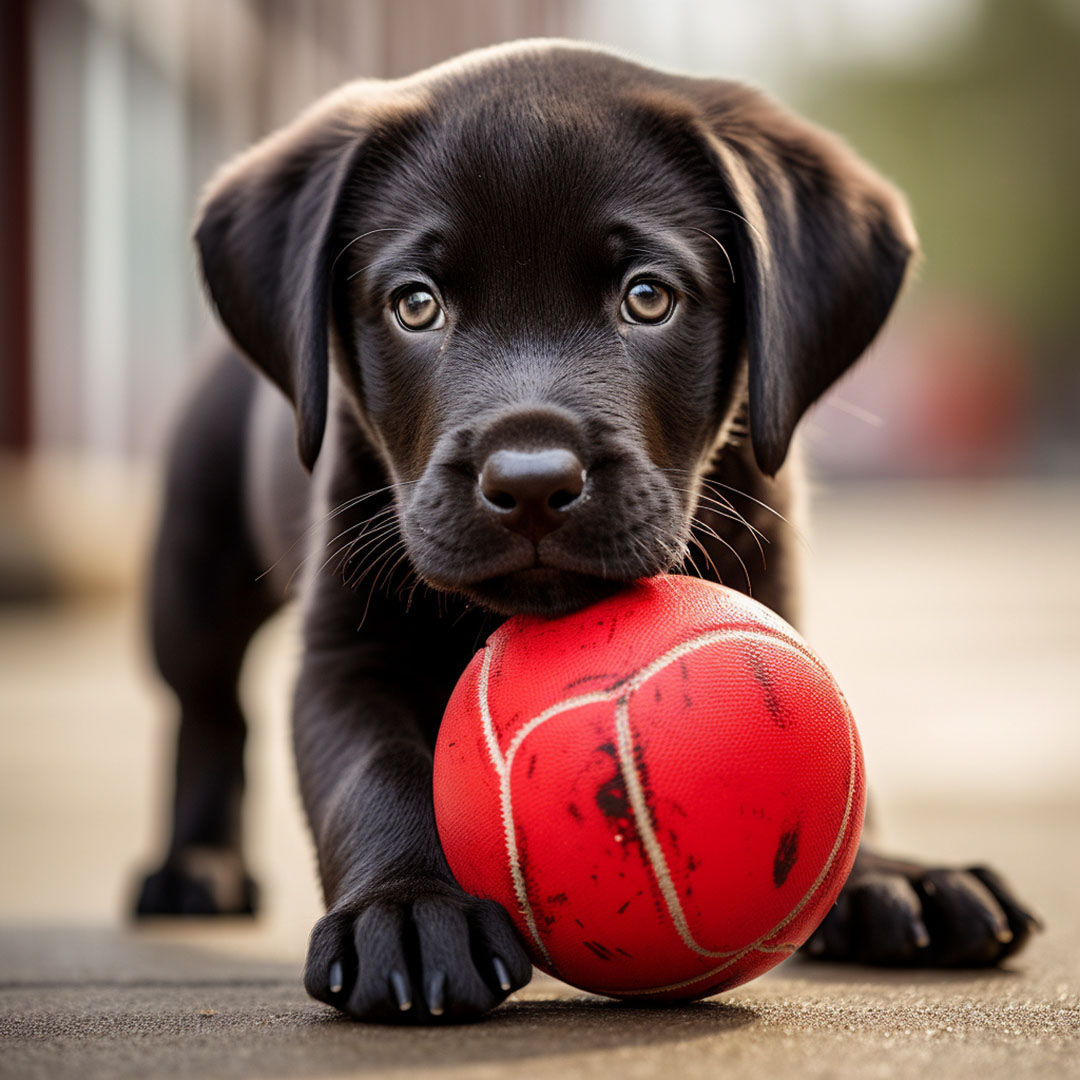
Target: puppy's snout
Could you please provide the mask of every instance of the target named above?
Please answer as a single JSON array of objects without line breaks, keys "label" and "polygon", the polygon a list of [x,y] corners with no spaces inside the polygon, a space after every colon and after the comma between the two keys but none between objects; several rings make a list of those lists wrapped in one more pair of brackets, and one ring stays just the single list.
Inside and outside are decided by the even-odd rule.
[{"label": "puppy's snout", "polygon": [[568,514],[581,496],[585,486],[586,470],[576,454],[563,447],[527,451],[503,449],[493,452],[486,460],[479,475],[479,486],[484,506],[507,528],[537,541],[564,523]]}]

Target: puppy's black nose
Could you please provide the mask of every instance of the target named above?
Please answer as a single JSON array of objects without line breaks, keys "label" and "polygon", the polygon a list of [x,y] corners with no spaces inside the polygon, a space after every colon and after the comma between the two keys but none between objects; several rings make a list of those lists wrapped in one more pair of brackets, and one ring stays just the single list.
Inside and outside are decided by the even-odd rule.
[{"label": "puppy's black nose", "polygon": [[582,494],[585,482],[585,468],[573,452],[562,447],[530,451],[502,449],[490,454],[479,475],[480,490],[485,506],[505,527],[537,541],[564,523],[569,511]]}]

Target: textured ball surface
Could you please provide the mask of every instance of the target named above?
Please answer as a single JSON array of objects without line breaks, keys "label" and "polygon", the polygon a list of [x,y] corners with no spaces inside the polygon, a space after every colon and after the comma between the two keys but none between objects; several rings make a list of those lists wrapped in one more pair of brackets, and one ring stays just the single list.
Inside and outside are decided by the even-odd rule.
[{"label": "textured ball surface", "polygon": [[466,891],[502,903],[513,917],[538,967],[578,987],[614,997],[694,999],[736,986],[772,968],[806,940],[833,904],[855,858],[865,800],[862,752],[849,709],[827,669],[789,625],[762,605],[728,588],[681,576],[658,576],[584,610],[558,619],[513,617],[494,633],[463,674],[447,706],[435,753],[435,814],[450,868]]}]

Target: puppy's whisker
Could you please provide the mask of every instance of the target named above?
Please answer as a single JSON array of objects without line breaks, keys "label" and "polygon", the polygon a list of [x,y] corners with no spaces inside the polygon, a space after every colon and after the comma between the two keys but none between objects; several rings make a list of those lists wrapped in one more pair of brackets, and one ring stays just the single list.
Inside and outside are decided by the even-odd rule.
[{"label": "puppy's whisker", "polygon": [[[384,565],[384,558],[389,558],[397,549],[397,543],[390,545],[384,553],[375,561],[370,563],[357,574],[351,576],[344,584],[354,592],[360,592],[361,586],[366,578],[374,572],[377,573]],[[370,609],[376,588],[376,583],[373,576],[368,582],[366,598],[362,617],[359,625],[362,626]]]},{"label": "puppy's whisker", "polygon": [[[330,563],[340,556],[338,570],[344,575],[345,567],[364,550],[383,537],[397,529],[397,522],[395,517],[375,525],[379,514],[364,523],[359,535],[339,547],[320,567],[320,572],[324,571]],[[358,526],[353,526],[338,535],[343,537]]]},{"label": "puppy's whisker", "polygon": [[744,222],[755,234],[764,245],[765,240],[760,231],[743,215],[727,208],[709,207],[708,209],[715,212],[719,212],[728,214],[737,218]]},{"label": "puppy's whisker", "polygon": [[345,536],[358,529],[362,530],[358,539],[362,538],[364,534],[378,522],[385,524],[385,517],[395,509],[392,504],[381,509],[370,517],[351,524],[332,538],[326,541],[324,546],[329,547]]},{"label": "puppy's whisker", "polygon": [[770,538],[745,518],[727,499],[721,496],[711,495],[706,492],[675,488],[684,494],[693,498],[705,506],[707,511],[716,515],[743,525],[747,529],[762,543],[770,543]]},{"label": "puppy's whisker", "polygon": [[408,231],[404,228],[400,227],[385,227],[376,229],[370,230],[355,237],[348,241],[334,259],[330,267],[329,276],[332,280],[337,265],[340,260],[351,247],[358,242],[374,234],[397,231],[402,232]]},{"label": "puppy's whisker", "polygon": [[[694,539],[704,551],[708,552],[708,549],[694,533],[693,529],[699,529],[708,536],[713,538],[722,543],[724,543],[723,539],[709,526],[697,519],[691,520],[691,535]],[[717,569],[717,575],[719,578],[719,573]]]},{"label": "puppy's whisker", "polygon": [[[683,565],[689,556],[689,549],[687,541],[673,532],[666,532],[660,539],[660,543],[667,560],[667,571]],[[652,551],[645,547],[647,557],[652,555]],[[695,563],[695,573],[697,568]]]},{"label": "puppy's whisker", "polygon": [[[429,588],[417,572],[413,570],[415,580],[407,596],[405,605],[407,614],[411,609],[416,591],[422,585],[425,589]],[[438,605],[441,615],[441,597],[440,595]]]},{"label": "puppy's whisker", "polygon": [[737,551],[730,542],[714,530],[711,526],[699,519],[694,519],[691,524],[691,527],[701,530],[705,535],[714,539],[728,548],[733,552]]},{"label": "puppy's whisker", "polygon": [[[407,546],[404,539],[399,539],[386,550],[379,558],[380,567],[372,579],[372,589],[377,591],[382,581],[388,587],[394,571],[403,559],[407,557]],[[397,559],[391,564],[391,559],[398,555]]]},{"label": "puppy's whisker", "polygon": [[733,486],[713,480],[703,480],[717,495],[721,494],[715,491],[715,487],[721,487],[754,503],[776,517],[791,529],[794,534],[808,551],[811,550],[809,542],[803,533],[787,518],[773,507],[759,499]]},{"label": "puppy's whisker", "polygon": [[439,617],[443,617],[443,594],[431,588],[418,571],[410,561],[409,572],[398,592],[399,597],[408,583],[410,575],[413,581],[405,601],[405,608],[406,612],[410,611],[417,590],[421,587],[428,593],[433,593],[436,600],[436,607]]},{"label": "puppy's whisker", "polygon": [[[732,521],[746,528],[752,537],[761,557],[763,569],[768,568],[763,543],[770,543],[769,538],[745,518],[725,496],[674,486],[676,490],[697,501],[703,512]],[[714,533],[715,538],[721,542],[726,543],[724,539]],[[696,515],[692,520],[700,522]]]},{"label": "puppy's whisker", "polygon": [[380,529],[392,522],[396,524],[396,508],[394,504],[389,504],[367,518],[352,524],[328,541],[325,546],[332,544],[342,537],[359,529],[359,533],[353,542],[357,542],[376,529]]},{"label": "puppy's whisker", "polygon": [[[752,585],[750,575],[743,559],[735,547],[716,532],[696,519],[690,523],[692,527],[697,527],[707,531],[710,535],[731,552],[742,570],[747,587],[747,591],[748,595],[752,596]],[[695,537],[696,542],[705,550],[704,545]]]},{"label": "puppy's whisker", "polygon": [[347,580],[347,567],[358,557],[360,553],[395,531],[397,527],[396,518],[388,521],[384,521],[375,528],[370,528],[370,523],[366,523],[359,536],[339,546],[326,560],[320,568],[320,574],[337,558],[338,564],[335,573],[340,573],[343,580]]},{"label": "puppy's whisker", "polygon": [[366,620],[371,607],[372,600],[376,589],[373,581],[370,587],[369,587],[363,611],[357,627],[358,632],[362,628]]},{"label": "puppy's whisker", "polygon": [[697,227],[689,226],[687,227],[704,235],[713,241],[720,249],[723,253],[729,269],[732,283],[736,281],[732,261],[728,252],[720,240],[706,230]]},{"label": "puppy's whisker", "polygon": [[760,551],[762,550],[762,545],[770,543],[770,538],[750,522],[741,514],[714,502],[702,496],[699,500],[699,509],[701,513],[710,514],[739,525],[746,529],[754,539]]},{"label": "puppy's whisker", "polygon": [[379,558],[379,548],[387,542],[394,542],[395,532],[388,531],[377,537],[373,537],[365,547],[367,554],[366,558],[361,559],[361,551],[346,555],[341,559],[335,572],[340,574],[342,582],[348,586],[352,586],[355,579],[372,565],[372,560]]},{"label": "puppy's whisker", "polygon": [[[754,542],[760,556],[763,570],[768,568],[764,547],[758,531],[738,513],[733,514],[724,512],[724,510],[706,504],[702,510],[703,513],[712,514],[725,519],[737,522],[746,528]],[[712,534],[718,540],[725,542],[724,538],[717,534],[709,527]],[[699,525],[706,526],[699,518],[695,518]],[[765,538],[766,544],[769,539]]]},{"label": "puppy's whisker", "polygon": [[367,596],[360,623],[361,628],[365,621],[375,594],[378,589],[380,580],[391,559],[400,551],[402,555],[389,567],[388,584],[394,570],[401,560],[407,556],[407,548],[404,540],[400,540],[390,546],[387,551],[368,567],[352,587],[356,589],[365,576],[374,568],[378,568],[369,585]]},{"label": "puppy's whisker", "polygon": [[343,512],[365,501],[370,498],[388,491],[392,491],[396,494],[401,489],[416,484],[419,480],[409,480],[407,481],[396,481],[384,486],[346,500],[339,504],[318,520],[316,524],[327,521],[332,518],[338,516]]},{"label": "puppy's whisker", "polygon": [[[355,586],[370,569],[375,565],[382,556],[379,551],[382,546],[389,542],[395,545],[403,542],[398,536],[395,522],[393,527],[388,525],[383,527],[378,535],[372,536],[359,548],[354,552],[350,552],[341,568],[343,580],[347,584]],[[345,574],[345,568],[359,561],[361,565]],[[354,581],[354,577],[362,570],[361,576]],[[366,556],[361,562],[361,556],[366,551]]]},{"label": "puppy's whisker", "polygon": [[700,538],[692,535],[693,541],[703,554],[711,568],[717,582],[723,584],[723,578],[721,573],[705,544],[701,542]]},{"label": "puppy's whisker", "polygon": [[[318,548],[312,548],[301,558],[291,574],[285,586],[286,592],[291,586],[293,581],[297,575],[318,553]],[[349,548],[354,541],[344,543],[329,555],[319,567],[316,574],[320,574],[338,557]],[[362,522],[353,524],[323,545],[324,549],[334,543],[337,539],[362,526],[367,526],[379,516],[374,514],[373,517]]]},{"label": "puppy's whisker", "polygon": [[[402,562],[408,558],[408,553],[407,546],[402,542],[401,549],[401,553],[392,565],[386,572],[385,581],[385,589],[388,595],[395,571]],[[376,587],[378,584],[378,579],[376,579]],[[406,569],[408,572],[409,568],[407,565]],[[408,578],[406,575],[406,582]]]},{"label": "puppy's whisker", "polygon": [[412,484],[419,481],[402,481],[381,487],[349,499],[340,504],[315,520],[302,531],[276,560],[256,577],[257,582],[272,572],[297,546],[308,538],[312,532],[327,522],[368,499],[389,491]]},{"label": "puppy's whisker", "polygon": [[698,577],[702,580],[708,580],[705,574],[698,565],[691,551],[690,544],[697,548],[703,555],[711,568],[716,581],[722,583],[722,578],[719,571],[705,546],[701,542],[697,537],[691,534],[687,548],[687,555]]},{"label": "puppy's whisker", "polygon": [[688,576],[695,576],[704,581],[704,577],[693,556],[688,545],[685,551],[680,566],[683,570],[689,569],[693,572]]},{"label": "puppy's whisker", "polygon": [[710,489],[720,498],[726,498],[717,488],[721,488],[743,497],[753,502],[778,518],[786,524],[794,528],[789,520],[778,511],[767,503],[736,487],[704,476],[700,482]]},{"label": "puppy's whisker", "polygon": [[[403,546],[405,541],[392,532],[386,532],[373,543],[369,551],[365,565],[349,576],[346,580],[346,584],[355,590],[369,574],[376,573],[382,568],[385,560],[398,550],[399,546]],[[378,550],[387,544],[383,551]]]},{"label": "puppy's whisker", "polygon": [[[631,535],[629,538],[632,543],[634,552],[637,554],[643,567],[648,567],[654,560],[655,552],[645,540],[639,536]],[[662,540],[661,545],[666,554],[669,545],[666,540]]]},{"label": "puppy's whisker", "polygon": [[712,489],[707,486],[708,482],[707,478],[702,478],[701,485],[703,489],[698,498],[708,499],[722,506],[745,522],[746,520],[726,496]]},{"label": "puppy's whisker", "polygon": [[841,397],[834,392],[822,399],[824,404],[837,409],[875,428],[882,428],[886,426],[886,421],[879,415]]},{"label": "puppy's whisker", "polygon": [[368,263],[347,276],[346,281],[350,281],[361,274],[369,268],[374,263]]},{"label": "puppy's whisker", "polygon": [[[405,567],[405,573],[401,582],[395,590],[393,595],[395,600],[403,600],[406,588],[412,583],[410,594],[414,591],[419,578],[411,562]],[[406,611],[409,609],[406,604]]]}]

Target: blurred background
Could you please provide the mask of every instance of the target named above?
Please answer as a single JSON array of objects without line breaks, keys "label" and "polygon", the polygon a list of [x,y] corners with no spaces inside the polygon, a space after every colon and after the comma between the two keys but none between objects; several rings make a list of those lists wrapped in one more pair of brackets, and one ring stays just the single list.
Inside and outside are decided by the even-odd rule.
[{"label": "blurred background", "polygon": [[[172,704],[154,680],[142,641],[139,587],[158,489],[158,452],[186,375],[216,337],[196,279],[188,229],[199,190],[217,164],[345,78],[402,75],[469,48],[524,36],[565,36],[609,44],[667,68],[750,80],[844,137],[909,195],[925,253],[917,279],[866,359],[802,425],[818,493],[813,527],[805,537],[813,591],[806,630],[854,704],[888,835],[925,849],[935,837],[905,833],[903,806],[977,808],[990,851],[1007,806],[1076,804],[1080,758],[1080,326],[1080,1],[1057,0],[454,0],[9,0],[0,6],[0,867],[0,916],[116,917],[127,905],[133,867],[156,854],[168,791]],[[279,923],[303,935],[317,900],[287,752],[285,701],[297,645],[287,613],[256,640],[243,691],[251,716],[252,857]],[[966,861],[981,851],[937,852]]]}]

